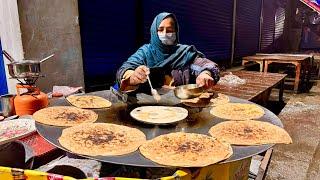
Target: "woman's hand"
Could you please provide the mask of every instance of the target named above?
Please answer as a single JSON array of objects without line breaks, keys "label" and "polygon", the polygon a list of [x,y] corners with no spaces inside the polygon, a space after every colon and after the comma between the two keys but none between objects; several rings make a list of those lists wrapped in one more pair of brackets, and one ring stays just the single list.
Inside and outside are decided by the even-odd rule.
[{"label": "woman's hand", "polygon": [[149,68],[143,65],[142,66],[138,66],[134,71],[134,73],[130,76],[129,80],[129,84],[132,86],[139,85],[137,84],[145,83],[147,80],[147,75],[151,74],[150,73]]},{"label": "woman's hand", "polygon": [[201,72],[196,79],[196,84],[201,87],[209,88],[215,85],[217,83],[215,83],[213,78],[210,76],[208,72],[204,71],[205,72]]}]

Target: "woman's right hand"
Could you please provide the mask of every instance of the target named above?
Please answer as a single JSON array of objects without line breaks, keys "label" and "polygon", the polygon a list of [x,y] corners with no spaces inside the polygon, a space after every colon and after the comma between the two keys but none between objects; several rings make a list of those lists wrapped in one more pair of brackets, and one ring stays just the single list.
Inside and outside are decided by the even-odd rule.
[{"label": "woman's right hand", "polygon": [[134,70],[134,73],[130,76],[129,80],[129,84],[132,86],[133,86],[144,83],[147,81],[147,75],[151,74],[150,73],[149,68],[143,65],[139,66]]}]

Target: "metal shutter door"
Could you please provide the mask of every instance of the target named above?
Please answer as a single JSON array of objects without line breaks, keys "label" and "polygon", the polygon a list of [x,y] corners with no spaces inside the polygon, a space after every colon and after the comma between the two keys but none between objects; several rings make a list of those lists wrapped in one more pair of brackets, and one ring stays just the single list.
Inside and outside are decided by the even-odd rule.
[{"label": "metal shutter door", "polygon": [[278,7],[275,14],[275,28],[274,41],[274,45],[275,51],[277,51],[282,52],[284,49],[283,35],[285,22],[285,9],[281,7]]},{"label": "metal shutter door", "polygon": [[120,66],[136,49],[136,16],[135,1],[118,1],[114,0],[110,1],[89,0],[79,0],[79,14],[83,59],[86,91],[92,91],[109,88],[110,85],[114,83],[115,79],[116,71]]},{"label": "metal shutter door", "polygon": [[260,22],[261,6],[261,0],[237,0],[236,14],[235,43],[235,58],[240,58],[244,56],[255,54],[258,51],[259,47]]},{"label": "metal shutter door", "polygon": [[274,50],[273,44],[275,28],[275,10],[274,3],[275,5],[275,0],[264,0],[262,14],[263,18],[262,25],[261,44],[261,52],[273,52]]},{"label": "metal shutter door", "polygon": [[274,39],[276,40],[280,38],[283,34],[285,19],[285,9],[280,7],[279,7],[276,12],[275,17],[275,34]]},{"label": "metal shutter door", "polygon": [[144,37],[145,43],[149,43],[150,37],[150,27],[153,19],[157,14],[165,11],[174,13],[177,17],[180,27],[180,43],[182,44],[195,45],[197,49],[205,54],[207,58],[215,61],[224,60],[230,60],[231,54],[232,23],[233,11],[233,0],[226,0],[222,1],[214,0],[202,0],[194,1],[190,0],[178,1],[164,1],[146,0],[143,1]]}]

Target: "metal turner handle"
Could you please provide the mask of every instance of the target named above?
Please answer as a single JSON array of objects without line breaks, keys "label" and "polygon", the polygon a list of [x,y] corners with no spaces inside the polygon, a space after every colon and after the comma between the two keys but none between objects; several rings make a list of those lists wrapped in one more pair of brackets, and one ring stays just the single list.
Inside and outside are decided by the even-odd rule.
[{"label": "metal turner handle", "polygon": [[51,54],[51,55],[41,60],[40,59],[40,63],[41,63],[45,61],[54,56],[54,54]]},{"label": "metal turner handle", "polygon": [[149,77],[149,75],[147,75],[147,79],[151,89],[151,93],[153,97],[156,101],[160,101],[161,97],[157,91],[158,90],[154,89],[151,83],[151,81]]},{"label": "metal turner handle", "polygon": [[7,59],[12,62],[16,61],[12,58],[13,57],[9,55],[9,53],[4,50],[2,52]]},{"label": "metal turner handle", "polygon": [[150,80],[149,75],[147,75],[147,79],[150,86],[151,90],[153,90],[153,87]]}]

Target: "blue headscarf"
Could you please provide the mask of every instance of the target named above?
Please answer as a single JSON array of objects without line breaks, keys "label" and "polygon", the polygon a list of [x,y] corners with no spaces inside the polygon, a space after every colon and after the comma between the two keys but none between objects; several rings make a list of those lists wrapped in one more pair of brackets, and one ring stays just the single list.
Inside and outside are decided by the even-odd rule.
[{"label": "blue headscarf", "polygon": [[[167,70],[182,69],[191,64],[197,56],[204,57],[204,55],[200,52],[193,46],[179,44],[179,26],[175,15],[171,13],[164,12],[157,15],[154,19],[150,29],[151,37],[150,44],[146,44],[141,47],[125,62],[123,64],[117,72],[117,79],[119,83],[125,71],[129,69],[135,70],[134,69],[141,65],[145,65],[151,69],[153,68]],[[176,37],[176,41],[174,45],[166,45],[162,43],[158,36],[158,28],[161,22],[168,17],[172,17],[175,22]]]}]

